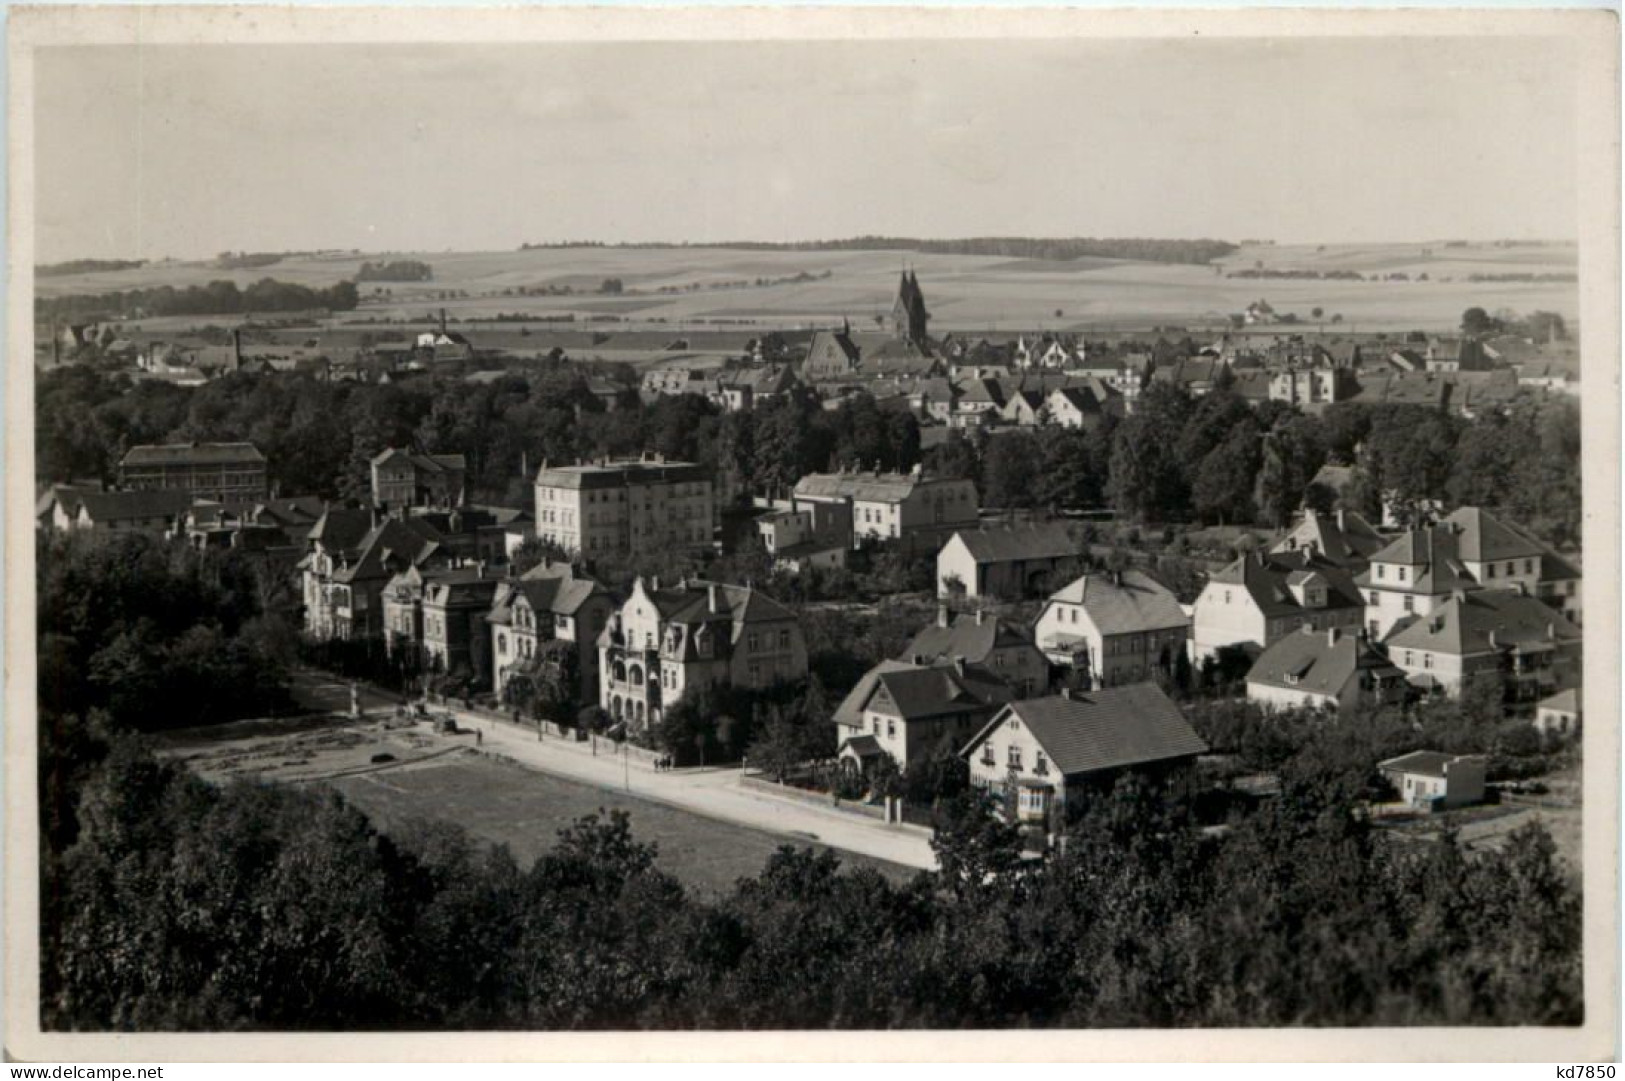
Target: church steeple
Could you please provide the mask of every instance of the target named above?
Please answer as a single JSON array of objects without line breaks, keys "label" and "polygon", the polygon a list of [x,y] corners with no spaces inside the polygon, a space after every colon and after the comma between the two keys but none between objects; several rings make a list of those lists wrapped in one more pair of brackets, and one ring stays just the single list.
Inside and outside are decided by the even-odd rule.
[{"label": "church steeple", "polygon": [[915,273],[905,269],[901,274],[898,293],[891,315],[892,330],[895,337],[923,349],[926,341],[929,314],[926,309],[922,291]]}]

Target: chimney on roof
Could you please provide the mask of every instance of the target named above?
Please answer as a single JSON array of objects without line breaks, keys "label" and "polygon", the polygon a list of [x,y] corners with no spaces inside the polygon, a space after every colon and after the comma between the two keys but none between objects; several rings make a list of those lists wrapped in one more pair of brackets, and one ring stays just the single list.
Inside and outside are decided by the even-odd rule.
[{"label": "chimney on roof", "polygon": [[1555,627],[1555,622],[1550,622],[1549,620],[1546,630],[1548,640],[1555,641],[1557,637]]},{"label": "chimney on roof", "polygon": [[912,654],[910,659],[911,663],[917,666],[923,666],[925,662],[925,657],[921,654],[916,653]]},{"label": "chimney on roof", "polygon": [[1344,531],[1346,528],[1346,521],[1345,510],[1340,507],[1336,511],[1336,523],[1339,531]]},{"label": "chimney on roof", "polygon": [[447,331],[447,318],[445,309],[441,307],[439,314],[439,327],[441,335],[445,335]]},{"label": "chimney on roof", "polygon": [[985,610],[981,608],[978,608],[975,613],[975,621],[976,625],[980,626],[984,624],[985,614]]},{"label": "chimney on roof", "polygon": [[721,611],[718,587],[713,583],[708,585],[707,594],[707,598],[708,608],[711,613],[717,613]]},{"label": "chimney on roof", "polygon": [[660,581],[658,576],[651,576],[650,580],[650,590],[657,593],[660,589]]},{"label": "chimney on roof", "polygon": [[953,667],[956,674],[962,677],[966,674],[966,662],[963,656],[956,656],[953,660]]},{"label": "chimney on roof", "polygon": [[1340,638],[1340,628],[1333,626],[1327,630],[1327,642],[1328,646],[1332,646],[1336,645]]},{"label": "chimney on roof", "polygon": [[1492,628],[1489,632],[1488,637],[1488,643],[1491,649],[1499,648],[1498,633],[1496,629]]},{"label": "chimney on roof", "polygon": [[1463,603],[1466,599],[1466,594],[1465,590],[1459,589],[1452,590],[1452,600],[1458,603]]},{"label": "chimney on roof", "polygon": [[937,611],[936,625],[939,627],[948,627],[950,624],[950,617],[949,608],[946,603],[939,603]]}]

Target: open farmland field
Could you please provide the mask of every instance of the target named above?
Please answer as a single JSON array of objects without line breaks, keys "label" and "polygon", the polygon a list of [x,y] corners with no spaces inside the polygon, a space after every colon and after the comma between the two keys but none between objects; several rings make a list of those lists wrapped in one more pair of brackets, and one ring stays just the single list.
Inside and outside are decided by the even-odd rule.
[{"label": "open farmland field", "polygon": [[[934,331],[1068,329],[1087,331],[1155,325],[1217,326],[1258,298],[1307,322],[1317,306],[1351,330],[1452,329],[1466,307],[1553,310],[1574,322],[1579,312],[1574,283],[1468,282],[1468,274],[1573,274],[1577,255],[1572,245],[1445,247],[1442,242],[1405,245],[1250,246],[1214,267],[1099,259],[1058,261],[902,252],[768,252],[700,248],[676,249],[585,248],[476,253],[395,253],[296,258],[253,270],[221,271],[204,264],[168,264],[118,272],[39,279],[40,296],[202,283],[227,277],[244,285],[266,276],[320,287],[353,275],[363,260],[411,258],[431,263],[436,279],[428,283],[362,283],[364,296],[377,287],[391,291],[337,317],[339,322],[363,319],[417,319],[442,306],[453,320],[491,319],[501,314],[612,316],[623,326],[696,326],[734,321],[766,327],[828,326],[848,317],[861,330],[889,311],[899,270],[905,263],[918,271],[932,314]],[[1274,270],[1353,270],[1363,274],[1429,274],[1426,282],[1267,280],[1224,277],[1259,263]],[[598,295],[599,284],[612,277],[622,281],[622,295]],[[567,288],[575,295],[519,296],[516,291]],[[466,292],[469,296],[442,300],[444,291]]]},{"label": "open farmland field", "polygon": [[[599,809],[628,811],[635,838],[658,845],[658,864],[698,893],[715,895],[729,889],[738,878],[757,874],[774,851],[792,841],[772,834],[706,818],[681,809],[604,790],[479,755],[462,754],[407,768],[340,778],[330,782],[387,833],[414,818],[433,818],[459,824],[480,842],[507,845],[523,867],[555,845],[558,830]],[[867,866],[881,870],[898,883],[912,877],[912,870],[847,852],[837,852],[846,867]]]}]

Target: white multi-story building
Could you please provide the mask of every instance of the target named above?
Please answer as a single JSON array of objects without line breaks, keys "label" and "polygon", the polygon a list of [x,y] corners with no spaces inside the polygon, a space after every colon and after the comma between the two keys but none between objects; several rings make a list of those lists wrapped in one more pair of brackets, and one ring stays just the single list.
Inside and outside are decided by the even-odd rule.
[{"label": "white multi-story building", "polygon": [[628,557],[648,553],[707,546],[713,542],[716,510],[713,480],[708,471],[698,464],[663,460],[657,457],[560,466],[543,465],[535,481],[535,536],[573,554]]},{"label": "white multi-story building", "polygon": [[955,531],[979,523],[978,493],[973,482],[965,479],[926,477],[917,466],[911,473],[851,472],[807,475],[796,486],[793,499],[796,509],[812,503],[844,503],[851,507],[853,547],[868,539],[897,541],[911,550],[940,547]]}]

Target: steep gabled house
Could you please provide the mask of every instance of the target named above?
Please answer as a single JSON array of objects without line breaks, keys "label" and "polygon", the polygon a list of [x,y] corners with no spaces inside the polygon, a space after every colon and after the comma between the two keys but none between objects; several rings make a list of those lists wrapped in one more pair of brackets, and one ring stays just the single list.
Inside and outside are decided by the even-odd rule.
[{"label": "steep gabled house", "polygon": [[962,595],[971,598],[994,596],[1017,599],[1046,592],[1077,569],[1080,546],[1071,537],[1064,523],[1055,522],[1032,525],[957,530],[937,555],[937,592],[939,597]]},{"label": "steep gabled house", "polygon": [[[493,692],[500,703],[515,698],[531,699],[539,682],[555,674],[543,670],[559,663],[554,653],[560,642],[573,648],[579,680],[577,694],[582,702],[596,701],[600,684],[598,640],[616,607],[610,592],[592,578],[578,574],[570,564],[545,561],[516,578],[500,583],[487,616],[491,645]],[[521,681],[529,686],[516,695],[513,688]]]},{"label": "steep gabled house", "polygon": [[1361,703],[1401,701],[1407,685],[1404,673],[1390,662],[1386,654],[1371,644],[1363,630],[1351,632],[1335,627],[1322,631],[1306,628],[1296,634],[1286,635],[1262,652],[1247,674],[1247,699],[1270,708],[1351,708]]},{"label": "steep gabled house", "polygon": [[1562,610],[1571,599],[1578,615],[1578,571],[1547,547],[1485,510],[1466,506],[1435,523],[1408,530],[1372,556],[1369,569],[1356,580],[1366,598],[1366,625],[1372,637],[1381,640],[1404,616],[1429,616],[1454,592],[1484,589],[1514,589],[1555,601]]},{"label": "steep gabled house", "polygon": [[1019,821],[1042,822],[1087,800],[1093,793],[1106,793],[1124,772],[1168,773],[1185,769],[1208,749],[1173,702],[1153,683],[1136,684],[1011,702],[998,711],[960,751],[969,764],[972,785],[992,794],[1014,795]]},{"label": "steep gabled house", "polygon": [[1396,625],[1385,642],[1390,660],[1403,670],[1412,684],[1425,692],[1459,697],[1465,684],[1478,675],[1500,680],[1508,701],[1530,705],[1561,687],[1579,684],[1582,640],[1581,630],[1532,596],[1518,591],[1484,589],[1473,592],[1456,591],[1428,615],[1411,616]]},{"label": "steep gabled house", "polygon": [[992,673],[961,660],[933,666],[883,661],[848,695],[836,712],[838,754],[844,764],[866,769],[878,754],[888,755],[902,769],[912,760],[935,753],[952,754],[1003,703],[1014,697],[1010,687]]},{"label": "steep gabled house", "polygon": [[1049,664],[1026,632],[981,610],[951,617],[945,605],[940,607],[934,623],[918,632],[903,650],[900,659],[916,665],[939,666],[961,661],[989,672],[1008,684],[1016,697],[1026,697],[1043,692],[1049,684]]},{"label": "steep gabled house", "polygon": [[1254,552],[1239,559],[1212,576],[1194,603],[1192,625],[1192,657],[1199,665],[1225,647],[1238,647],[1255,656],[1286,635],[1296,633],[1305,625],[1321,631],[1335,627],[1352,633],[1360,627],[1365,611],[1363,600],[1351,574],[1319,554],[1304,549],[1287,553]]},{"label": "steep gabled house", "polygon": [[[1321,514],[1307,507],[1297,524],[1269,547],[1270,554],[1287,555],[1305,549],[1356,575],[1365,569],[1373,555],[1390,542],[1357,513],[1340,509],[1328,514]],[[1327,466],[1317,474],[1317,481],[1335,467]]]},{"label": "steep gabled house", "polygon": [[801,378],[809,383],[839,383],[858,379],[861,351],[852,337],[849,324],[838,331],[818,331],[814,336],[801,366]]},{"label": "steep gabled house", "polygon": [[466,461],[463,454],[428,455],[397,448],[387,448],[370,461],[372,497],[376,505],[393,509],[421,506],[449,507],[462,505],[465,493]]},{"label": "steep gabled house", "polygon": [[1092,687],[1114,686],[1170,675],[1190,635],[1190,620],[1171,591],[1142,571],[1132,570],[1084,574],[1052,595],[1034,625],[1035,642],[1051,663],[1071,670],[1080,683]]},{"label": "steep gabled house", "polygon": [[316,639],[354,639],[378,637],[385,633],[382,594],[389,581],[406,568],[440,566],[446,562],[435,529],[418,520],[379,519],[374,511],[330,507],[309,534],[309,551],[301,563],[306,632]]},{"label": "steep gabled house", "polygon": [[661,589],[658,580],[636,579],[631,596],[613,613],[599,637],[600,704],[616,720],[641,729],[658,722],[666,710],[692,688],[713,685],[759,688],[804,678],[808,672],[806,641],[793,612],[753,587],[692,580],[680,581],[675,588]]}]

